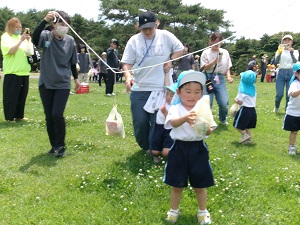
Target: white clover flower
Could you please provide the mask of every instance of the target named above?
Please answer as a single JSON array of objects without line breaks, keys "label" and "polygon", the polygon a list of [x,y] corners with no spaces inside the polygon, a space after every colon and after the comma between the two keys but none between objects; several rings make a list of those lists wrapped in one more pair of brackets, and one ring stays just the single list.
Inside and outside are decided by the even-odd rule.
[{"label": "white clover flower", "polygon": [[124,208],[124,211],[127,211],[127,208]]}]

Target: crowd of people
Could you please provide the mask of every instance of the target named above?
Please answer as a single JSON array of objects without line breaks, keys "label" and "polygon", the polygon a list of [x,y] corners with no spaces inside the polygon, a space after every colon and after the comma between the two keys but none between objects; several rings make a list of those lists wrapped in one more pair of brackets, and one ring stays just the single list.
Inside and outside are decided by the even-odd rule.
[{"label": "crowd of people", "polygon": [[[108,49],[101,54],[101,59],[91,60],[88,50],[85,45],[80,45],[78,51],[74,38],[67,34],[71,23],[69,15],[63,11],[49,11],[31,34],[25,29],[23,33],[20,19],[12,18],[7,22],[5,32],[1,37],[1,49],[3,56],[3,108],[5,120],[9,123],[26,119],[24,114],[26,99],[28,93],[30,66],[27,60],[28,43],[32,43],[43,51],[40,64],[39,92],[44,110],[46,125],[50,146],[49,154],[64,158],[66,151],[66,125],[64,115],[71,87],[71,74],[74,78],[75,90],[80,89],[80,82],[89,82],[90,78],[98,82],[100,87],[104,82],[106,96],[114,96],[114,84],[121,81],[124,73],[126,90],[130,94],[131,112],[135,139],[142,150],[153,157],[154,162],[158,162],[161,157],[166,157],[168,161],[165,171],[164,182],[172,187],[170,201],[170,209],[167,213],[167,221],[176,222],[180,213],[179,205],[183,189],[190,183],[195,192],[198,205],[197,217],[200,224],[211,224],[211,218],[206,206],[207,198],[206,188],[214,185],[213,173],[210,166],[208,149],[205,140],[218,127],[213,118],[210,124],[202,122],[197,113],[197,103],[206,96],[208,97],[208,109],[206,113],[212,118],[211,110],[215,99],[218,105],[218,117],[221,126],[228,126],[229,97],[226,84],[234,81],[231,75],[232,62],[228,51],[222,47],[223,35],[217,31],[210,35],[208,46],[200,56],[191,54],[190,44],[183,43],[170,31],[158,29],[159,22],[155,13],[147,11],[139,15],[138,32],[128,40],[122,57],[118,50],[118,39],[112,38]],[[286,112],[283,129],[291,132],[288,153],[292,155],[296,154],[295,142],[297,133],[300,128],[299,114],[300,74],[299,52],[293,48],[293,36],[285,35],[282,39],[274,58],[269,64],[268,54],[262,56],[259,67],[256,55],[253,55],[244,71],[240,75],[240,80],[237,96],[233,99],[239,108],[235,115],[233,125],[242,137],[237,142],[250,145],[253,141],[250,129],[255,129],[257,120],[256,105],[256,83],[258,71],[261,71],[260,82],[276,82],[276,94],[273,112],[278,113],[281,101],[284,95],[284,87],[286,87]],[[198,133],[195,126],[201,126],[205,132]],[[209,81],[213,91],[207,89],[207,81]]]}]

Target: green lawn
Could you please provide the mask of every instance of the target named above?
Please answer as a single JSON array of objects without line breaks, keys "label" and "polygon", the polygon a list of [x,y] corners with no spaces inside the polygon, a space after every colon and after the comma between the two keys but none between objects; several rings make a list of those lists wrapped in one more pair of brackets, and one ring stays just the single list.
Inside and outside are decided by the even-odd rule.
[{"label": "green lawn", "polygon": [[[26,116],[30,121],[9,124],[4,121],[2,102],[2,78],[0,85],[0,193],[0,225],[75,224],[123,225],[134,224],[169,224],[165,220],[169,205],[170,187],[164,184],[162,180],[165,162],[154,164],[151,159],[140,150],[134,139],[131,119],[129,97],[123,84],[116,84],[116,98],[104,96],[105,88],[99,88],[97,83],[90,83],[90,94],[71,94],[68,103],[65,115],[67,122],[67,157],[59,159],[47,154],[50,148],[46,131],[43,111],[37,87],[37,79],[31,78],[26,107]],[[208,207],[214,225],[274,225],[283,224],[300,225],[300,156],[288,156],[287,150],[289,133],[281,129],[284,113],[275,115],[272,111],[274,106],[275,84],[257,82],[257,109],[258,117],[257,128],[252,131],[254,138],[254,145],[241,145],[237,143],[240,136],[234,129],[230,118],[228,127],[220,125],[206,141],[209,147],[212,166],[216,185],[208,189]],[[189,187],[184,192],[180,207],[181,213],[177,224],[187,225],[196,224],[197,203],[193,191]],[[125,124],[126,139],[105,135],[105,121],[110,111],[116,102]],[[227,85],[230,95],[230,106],[237,92],[239,77],[234,77],[236,82]],[[279,111],[284,112],[284,100]],[[216,103],[212,113],[217,114]]]}]

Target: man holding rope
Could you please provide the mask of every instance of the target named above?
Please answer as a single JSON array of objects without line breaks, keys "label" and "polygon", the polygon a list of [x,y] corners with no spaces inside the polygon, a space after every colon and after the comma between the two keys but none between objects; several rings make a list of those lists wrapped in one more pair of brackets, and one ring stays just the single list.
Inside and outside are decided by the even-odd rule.
[{"label": "man holding rope", "polygon": [[[148,152],[151,148],[149,140],[151,141],[156,118],[156,110],[152,113],[145,111],[144,107],[152,91],[164,92],[164,81],[165,73],[168,73],[171,67],[171,60],[182,56],[184,47],[180,41],[171,33],[169,31],[157,29],[158,22],[156,16],[153,12],[148,11],[143,13],[139,17],[139,29],[141,32],[131,37],[126,45],[122,60],[125,79],[125,83],[127,91],[130,92],[131,108],[134,130],[134,134],[137,142],[142,149]],[[133,74],[130,70],[134,70]],[[167,60],[169,62],[164,64]]]}]

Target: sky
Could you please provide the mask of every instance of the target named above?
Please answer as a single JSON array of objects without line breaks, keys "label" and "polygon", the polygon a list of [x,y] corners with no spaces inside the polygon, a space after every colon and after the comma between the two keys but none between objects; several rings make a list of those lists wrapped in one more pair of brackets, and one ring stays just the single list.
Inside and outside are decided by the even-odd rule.
[{"label": "sky", "polygon": [[[204,7],[210,9],[222,9],[226,11],[225,16],[225,20],[229,20],[233,26],[229,30],[235,31],[238,38],[242,37],[254,39],[260,39],[265,34],[272,35],[279,32],[289,33],[290,32],[300,33],[300,24],[299,20],[300,10],[300,0],[274,0],[270,1],[264,0],[252,0],[248,1],[228,0],[182,0],[182,4],[194,4],[199,3]],[[26,12],[30,9],[34,8],[39,11],[52,8],[62,10],[66,12],[72,16],[76,13],[81,14],[84,18],[97,20],[99,9],[99,0],[84,0],[80,1],[76,0],[14,0],[1,0],[0,8],[7,7],[11,9],[15,12]]]}]

